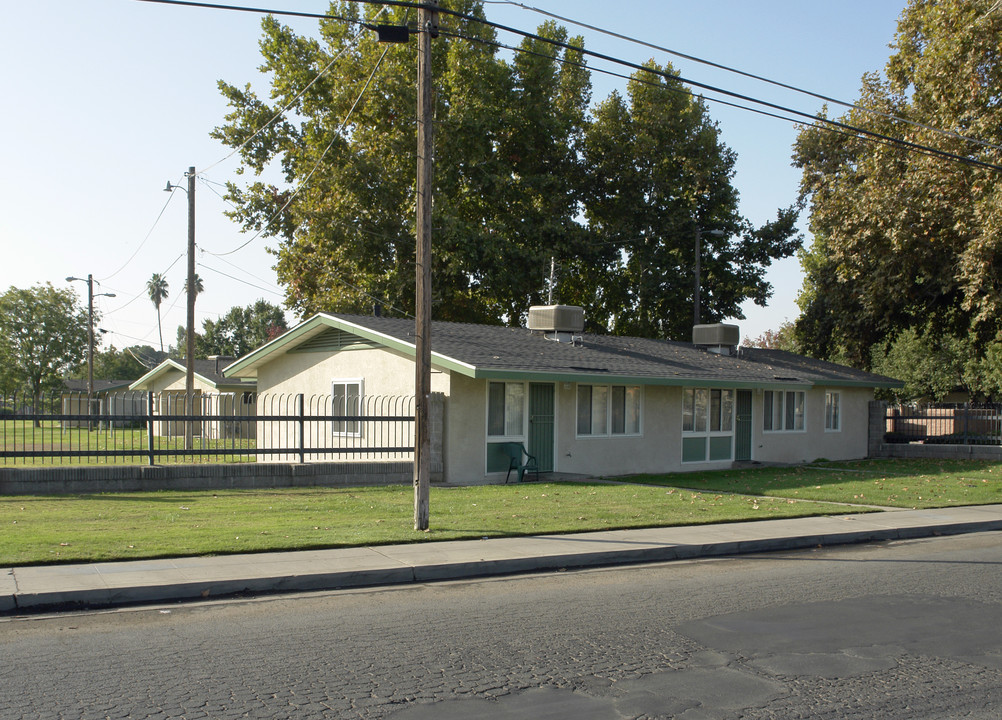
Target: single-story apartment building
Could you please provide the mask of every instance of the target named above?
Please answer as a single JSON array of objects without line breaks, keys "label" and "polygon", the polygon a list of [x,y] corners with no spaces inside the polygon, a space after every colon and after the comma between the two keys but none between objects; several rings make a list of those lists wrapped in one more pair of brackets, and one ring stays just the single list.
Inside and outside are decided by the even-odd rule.
[{"label": "single-story apartment building", "polygon": [[[80,419],[65,419],[61,421],[62,428],[86,427],[89,421],[85,418],[88,414],[129,416],[142,415],[145,411],[145,398],[142,394],[129,392],[130,380],[114,380],[94,379],[93,384],[93,395],[90,400],[91,413],[88,413],[88,396],[89,382],[84,379],[65,379],[60,395],[61,413],[65,415],[80,415]],[[127,420],[111,420],[111,427],[127,426],[135,423]]]},{"label": "single-story apartment building", "polygon": [[[583,333],[583,310],[566,305],[531,308],[527,328],[443,322],[432,323],[432,391],[445,397],[441,480],[459,482],[496,482],[504,480],[510,459],[503,453],[504,443],[521,442],[537,460],[540,471],[601,476],[725,468],[742,461],[796,463],[822,458],[849,459],[867,456],[868,406],[876,388],[900,386],[896,380],[782,351],[739,347],[738,327],[731,325],[696,325],[692,343]],[[415,322],[407,319],[320,313],[228,366],[223,374],[234,380],[256,381],[259,393],[354,396],[414,394]]]},{"label": "single-story apartment building", "polygon": [[[194,395],[191,414],[209,417],[214,419],[196,423],[193,429],[194,434],[208,439],[255,438],[255,422],[225,420],[226,416],[255,414],[255,396],[256,386],[253,380],[231,379],[223,376],[223,368],[235,358],[224,356],[213,356],[207,359],[195,359],[194,364]],[[186,367],[184,362],[168,358],[129,385],[129,390],[153,392],[153,413],[159,415],[186,415]],[[184,436],[184,422],[159,421],[154,423],[154,436]]]}]

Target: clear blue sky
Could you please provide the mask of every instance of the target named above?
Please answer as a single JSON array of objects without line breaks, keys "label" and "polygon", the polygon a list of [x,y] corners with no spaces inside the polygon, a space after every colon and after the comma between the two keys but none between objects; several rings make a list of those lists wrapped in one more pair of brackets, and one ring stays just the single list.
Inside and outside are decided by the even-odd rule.
[{"label": "clear blue sky", "polygon": [[[166,272],[172,292],[162,308],[165,345],[174,341],[177,327],[186,321],[183,294],[187,224],[185,195],[177,191],[156,223],[170,196],[162,191],[167,181],[182,185],[187,167],[208,168],[229,153],[208,136],[227,111],[215,85],[219,79],[264,88],[259,66],[260,17],[250,14],[118,0],[7,0],[0,37],[0,61],[4,110],[0,115],[0,234],[5,252],[0,267],[0,289],[47,282],[66,287],[65,277],[92,274],[100,283],[94,291],[117,294],[96,299],[105,345],[158,344],[155,313],[144,286],[153,272]],[[904,0],[844,0],[838,3],[802,0],[524,0],[531,5],[616,32],[847,101],[855,101],[863,72],[883,70]],[[736,186],[741,195],[741,212],[757,224],[768,220],[795,200],[800,174],[789,165],[795,125],[710,103],[710,113],[719,123],[724,141],[738,153]],[[283,297],[265,248],[273,240],[259,239],[224,260],[198,252],[198,269],[206,289],[197,304],[197,324],[260,298],[279,304]],[[635,62],[672,60],[683,76],[813,113],[821,102],[571,26],[585,37],[586,47]],[[753,338],[798,314],[795,299],[802,280],[797,259],[777,263],[768,276],[776,291],[767,309],[747,305],[747,320],[738,320],[743,336]],[[197,245],[216,254],[234,249],[249,238],[223,216],[224,202],[201,181],[197,187]],[[486,3],[490,20],[533,31],[545,17],[504,2]],[[249,0],[237,4],[322,13],[329,4],[320,0]],[[206,179],[217,184],[235,178],[236,158],[208,170]],[[593,75],[595,101],[626,82]],[[299,33],[314,32],[315,21],[288,20]],[[84,299],[86,285],[72,283]]]}]

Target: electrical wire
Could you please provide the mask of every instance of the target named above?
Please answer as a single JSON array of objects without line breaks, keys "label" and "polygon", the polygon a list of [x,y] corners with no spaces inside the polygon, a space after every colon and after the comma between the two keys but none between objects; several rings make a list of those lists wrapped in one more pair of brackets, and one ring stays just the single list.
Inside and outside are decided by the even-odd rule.
[{"label": "electrical wire", "polygon": [[[632,62],[549,38],[457,11],[404,0],[347,0],[354,3],[386,5],[397,7],[430,9],[446,15],[481,24],[528,39],[544,42],[559,48],[652,74],[674,79],[704,90],[724,95],[736,99],[805,118],[812,124],[819,123],[887,141],[914,150],[969,165],[1002,172],[1002,165],[982,161],[851,125],[824,117],[797,110],[687,78],[680,75],[654,70]],[[198,2],[187,0],[138,0],[144,2],[201,7],[324,19],[330,16],[314,13],[306,13]]]},{"label": "electrical wire", "polygon": [[126,268],[136,256],[148,240],[157,226],[173,197],[174,193],[172,191],[153,224],[147,234],[133,253],[125,262],[122,266],[109,275],[101,279],[101,281],[109,280]]},{"label": "electrical wire", "polygon": [[[361,91],[329,143],[314,166],[281,208],[273,214],[257,232],[248,240],[233,250],[222,253],[214,253],[203,249],[203,252],[216,257],[231,255],[241,250],[262,235],[277,217],[288,208],[291,203],[306,186],[312,177],[319,168],[333,145],[340,137],[348,121],[370,85],[373,78],[389,49],[388,45],[383,51],[372,70]],[[156,0],[140,0],[144,1],[158,1]]]},{"label": "electrical wire", "polygon": [[[347,44],[338,54],[334,56],[328,64],[283,107],[266,123],[226,156],[198,172],[197,175],[202,175],[232,157],[239,152],[249,143],[257,137],[288,111],[350,48]],[[363,30],[370,27],[364,23],[345,18],[334,16],[329,17],[345,22],[360,25],[359,29],[352,41],[357,40],[361,35]],[[383,7],[375,14],[373,20],[387,9]]]},{"label": "electrical wire", "polygon": [[[498,48],[539,57],[593,72],[631,81],[690,97],[703,99],[717,104],[792,123],[803,125],[803,121],[752,107],[709,96],[698,94],[683,87],[677,87],[638,77],[631,76],[553,56],[495,41],[480,39],[439,29],[441,35],[492,46]],[[893,137],[876,135],[860,137],[858,131],[851,131],[834,126],[819,125],[819,129],[849,137],[860,139],[876,144],[888,146],[897,146],[905,142]],[[916,146],[908,150],[929,157],[939,157],[940,152]],[[664,73],[650,71],[654,74],[664,76]],[[507,0],[498,0],[498,2],[507,2]]]},{"label": "electrical wire", "polygon": [[[732,73],[844,107],[927,130],[960,140],[977,144],[991,149],[1002,150],[1002,146],[952,131],[933,127],[916,121],[838,99],[782,82],[661,46],[629,36],[563,16],[513,0],[494,0],[491,4],[507,4],[544,15],[557,20],[584,28],[638,45],[663,52],[676,57]],[[1002,6],[1002,0],[996,0],[995,6],[987,11],[981,20],[995,9]]]},{"label": "electrical wire", "polygon": [[200,175],[198,179],[205,185],[207,189],[218,197],[222,201],[231,207],[235,210],[239,211],[239,208],[213,187],[213,185],[219,185],[225,187],[225,185],[208,180]]},{"label": "electrical wire", "polygon": [[[145,294],[145,290],[142,290],[134,296],[127,302],[112,310],[105,313],[105,316],[113,314],[126,308]],[[181,253],[160,275],[165,275],[181,258],[185,256],[185,253]]]},{"label": "electrical wire", "polygon": [[[239,266],[223,257],[215,256],[217,259],[233,268],[262,283],[271,284],[270,281],[248,272],[246,269]],[[273,285],[273,289],[269,291],[275,293],[281,290],[276,288],[278,287]]]},{"label": "electrical wire", "polygon": [[199,261],[198,266],[222,276],[256,289],[281,297],[283,297],[283,293],[257,285],[204,264]]}]

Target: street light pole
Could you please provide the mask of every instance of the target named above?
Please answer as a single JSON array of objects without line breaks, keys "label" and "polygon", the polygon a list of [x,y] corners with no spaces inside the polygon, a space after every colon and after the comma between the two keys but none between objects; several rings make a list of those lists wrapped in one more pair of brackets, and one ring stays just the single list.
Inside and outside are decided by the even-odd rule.
[{"label": "street light pole", "polygon": [[[187,281],[186,345],[185,356],[186,365],[185,382],[185,415],[193,415],[194,380],[195,316],[194,310],[196,293],[195,278],[195,184],[196,177],[195,167],[191,165],[185,174],[188,180],[187,189],[172,184],[168,181],[164,190],[169,193],[176,189],[186,190],[188,204]],[[193,450],[192,425],[191,420],[185,420],[185,450],[189,451]]]},{"label": "street light pole", "polygon": [[700,228],[697,224],[695,235],[694,264],[694,290],[693,313],[693,326],[701,324],[701,237],[704,232],[710,235],[721,237],[726,235],[725,231],[718,229],[707,230]]}]

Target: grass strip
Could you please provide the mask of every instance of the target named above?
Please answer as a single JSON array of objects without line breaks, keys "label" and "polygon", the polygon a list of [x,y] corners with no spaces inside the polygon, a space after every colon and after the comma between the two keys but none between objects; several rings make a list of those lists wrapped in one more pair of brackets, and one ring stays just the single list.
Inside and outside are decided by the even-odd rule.
[{"label": "grass strip", "polygon": [[330,489],[295,489],[116,493],[64,496],[10,496],[0,499],[0,566],[10,566],[311,549],[666,526],[677,526],[844,513],[843,508],[793,500],[766,499],[664,487],[572,482],[431,489],[431,531],[423,533],[413,531],[413,488],[406,486]]},{"label": "grass strip", "polygon": [[927,508],[1002,503],[1002,463],[991,461],[922,459],[877,459],[855,462],[820,462],[809,465],[789,467],[767,467],[686,474],[683,479],[678,475],[646,475],[630,477],[630,481],[659,486],[683,486],[703,492],[731,492],[746,495],[905,508]]}]

